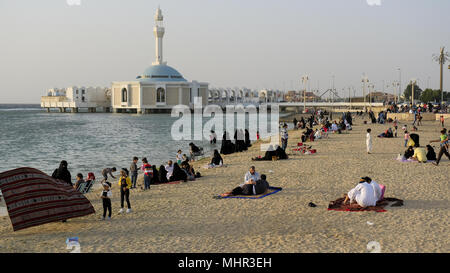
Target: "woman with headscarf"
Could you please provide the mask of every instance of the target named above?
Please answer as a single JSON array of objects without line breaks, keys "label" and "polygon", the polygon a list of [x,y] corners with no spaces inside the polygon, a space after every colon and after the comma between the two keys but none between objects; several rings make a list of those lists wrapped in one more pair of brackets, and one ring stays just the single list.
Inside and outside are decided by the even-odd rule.
[{"label": "woman with headscarf", "polygon": [[180,167],[177,163],[174,163],[174,166],[172,175],[169,180],[170,181],[187,181],[187,176],[186,174]]},{"label": "woman with headscarf", "polygon": [[190,149],[190,157],[191,161],[195,161],[195,157],[198,156],[202,155],[201,148],[197,147],[194,143],[190,142],[192,143],[189,143]]},{"label": "woman with headscarf", "polygon": [[245,138],[245,134],[243,129],[239,129],[238,132],[238,140],[240,147],[240,151],[244,151],[248,150],[248,146],[246,145]]},{"label": "woman with headscarf", "polygon": [[55,170],[52,175],[53,178],[61,180],[72,186],[73,186],[71,179],[71,175],[69,171],[68,170],[68,165],[67,161],[63,160],[64,161],[61,161],[58,169],[55,169]]},{"label": "woman with headscarf", "polygon": [[164,183],[168,182],[167,175],[167,171],[164,165],[161,165],[159,169],[158,176],[159,183]]},{"label": "woman with headscarf", "polygon": [[214,151],[213,157],[210,164],[211,165],[218,166],[223,165],[223,160],[219,153],[217,149],[215,150]]},{"label": "woman with headscarf", "polygon": [[251,147],[251,143],[250,136],[248,129],[245,129],[245,146],[248,147],[246,148]]},{"label": "woman with headscarf", "polygon": [[430,145],[426,145],[427,151],[427,155],[426,153],[427,160],[434,161],[436,161],[436,154],[432,146]]},{"label": "woman with headscarf", "polygon": [[159,176],[158,169],[157,171],[156,165],[152,165],[153,175],[151,179],[151,184],[155,184],[159,183]]},{"label": "woman with headscarf", "polygon": [[288,155],[286,154],[285,150],[283,150],[280,146],[276,146],[276,148],[275,153],[278,159],[280,160],[284,160],[288,159]]}]

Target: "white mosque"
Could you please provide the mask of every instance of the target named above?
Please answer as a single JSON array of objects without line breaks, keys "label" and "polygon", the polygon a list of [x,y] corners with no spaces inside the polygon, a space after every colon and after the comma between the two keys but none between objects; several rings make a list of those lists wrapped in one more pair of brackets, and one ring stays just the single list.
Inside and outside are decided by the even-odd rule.
[{"label": "white mosque", "polygon": [[189,82],[175,69],[167,65],[163,58],[163,38],[165,33],[165,29],[163,25],[163,16],[160,8],[156,10],[155,20],[156,24],[154,28],[154,32],[156,43],[156,58],[155,62],[133,81],[115,82],[112,83],[112,105],[113,111],[117,113],[130,111],[140,113],[163,112],[169,111],[173,106],[181,104],[188,105],[193,108],[194,100],[195,97],[201,97],[203,106],[208,104],[208,83],[193,81]]},{"label": "white mosque", "polygon": [[165,32],[162,11],[158,8],[155,15],[155,23],[154,32],[156,44],[156,58],[150,67],[146,68],[142,74],[137,76],[135,80],[129,81],[112,82],[111,88],[96,88],[72,87],[60,89],[54,88],[48,90],[46,96],[41,97],[41,106],[50,111],[50,108],[59,108],[61,112],[66,112],[66,108],[70,108],[72,112],[78,112],[78,108],[86,108],[91,112],[95,112],[97,107],[102,107],[107,113],[112,109],[116,113],[147,113],[170,112],[174,105],[187,105],[193,110],[195,97],[200,97],[203,106],[210,104],[216,104],[222,106],[230,104],[249,104],[272,103],[282,101],[284,97],[283,92],[276,90],[252,90],[244,88],[209,88],[209,84],[205,82],[188,81],[175,69],[167,65],[163,58],[163,39]]}]

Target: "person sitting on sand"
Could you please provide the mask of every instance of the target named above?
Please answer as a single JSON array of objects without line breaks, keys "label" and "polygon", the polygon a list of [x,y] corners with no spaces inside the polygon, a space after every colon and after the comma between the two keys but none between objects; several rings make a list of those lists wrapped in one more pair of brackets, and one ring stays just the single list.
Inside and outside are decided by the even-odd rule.
[{"label": "person sitting on sand", "polygon": [[151,180],[150,184],[158,184],[159,182],[159,173],[156,167],[156,165],[152,165],[153,174]]},{"label": "person sitting on sand", "polygon": [[266,175],[262,174],[260,179],[256,181],[256,183],[254,187],[256,195],[263,194],[268,190],[270,186],[266,179]]},{"label": "person sitting on sand", "polygon": [[414,161],[418,161],[420,163],[425,163],[427,162],[426,151],[424,148],[420,147],[416,147],[414,150],[414,153],[412,157],[410,158]]},{"label": "person sitting on sand", "polygon": [[189,163],[185,162],[184,161],[181,165],[181,170],[185,172],[187,179],[187,180],[191,181],[195,180],[195,174],[194,174],[192,166],[189,165]]},{"label": "person sitting on sand", "polygon": [[159,183],[166,183],[168,182],[168,178],[167,177],[168,173],[164,165],[161,165],[158,172],[158,179]]},{"label": "person sitting on sand", "polygon": [[403,159],[406,160],[410,159],[414,154],[414,150],[413,146],[408,146],[408,147],[403,156]]},{"label": "person sitting on sand", "polygon": [[177,163],[174,163],[173,166],[173,172],[169,179],[170,182],[177,181],[182,181],[186,182],[187,180],[187,176],[186,172],[183,171]]},{"label": "person sitting on sand", "polygon": [[195,157],[198,156],[202,155],[202,149],[198,147],[193,143],[191,143],[193,142],[189,143],[190,149],[190,157],[191,161],[195,161]]},{"label": "person sitting on sand", "polygon": [[428,145],[426,146],[427,150],[427,156],[426,154],[427,160],[433,161],[436,161],[436,154],[432,146],[430,145]]},{"label": "person sitting on sand", "polygon": [[252,158],[253,161],[272,161],[272,159],[275,155],[276,157],[276,153],[272,145],[270,145],[266,151],[264,157],[260,158],[261,157]]},{"label": "person sitting on sand", "polygon": [[251,166],[249,172],[246,173],[244,180],[244,184],[242,184],[232,190],[221,195],[223,197],[239,195],[257,195],[256,191],[255,186],[257,182],[260,178],[259,174],[255,171],[255,166]]},{"label": "person sitting on sand", "polygon": [[255,182],[260,179],[260,176],[258,172],[256,172],[255,167],[256,166],[251,166],[249,170],[246,174],[244,178],[244,183],[251,181]]},{"label": "person sitting on sand", "polygon": [[276,145],[275,148],[275,156],[280,160],[284,160],[288,159],[288,155],[286,154],[285,150],[283,150],[280,146]]},{"label": "person sitting on sand", "polygon": [[355,203],[362,207],[375,206],[377,201],[375,195],[374,189],[373,188],[370,184],[365,178],[361,178],[361,179],[358,185],[354,188],[349,191],[345,197],[343,204],[346,204],[350,200],[350,204]]},{"label": "person sitting on sand", "polygon": [[331,131],[334,133],[338,131],[338,127],[336,122],[335,120],[331,126]]},{"label": "person sitting on sand", "polygon": [[166,167],[165,165],[165,169],[167,172],[167,179],[169,180],[173,173],[174,166],[172,160],[169,160],[167,163]]},{"label": "person sitting on sand", "polygon": [[80,173],[79,172],[76,176],[76,182],[74,188],[77,189],[78,189],[78,188],[82,183],[86,183],[85,182],[83,178],[83,175]]},{"label": "person sitting on sand", "polygon": [[213,157],[212,157],[210,165],[213,166],[222,166],[223,164],[223,160],[219,153],[217,149],[215,149],[213,155]]}]

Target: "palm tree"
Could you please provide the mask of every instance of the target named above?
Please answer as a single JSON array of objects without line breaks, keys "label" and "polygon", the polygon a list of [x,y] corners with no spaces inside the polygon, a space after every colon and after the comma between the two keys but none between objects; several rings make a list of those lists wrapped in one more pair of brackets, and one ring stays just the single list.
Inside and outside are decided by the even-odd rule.
[{"label": "palm tree", "polygon": [[448,52],[444,52],[444,48],[446,47],[441,47],[439,55],[435,54],[433,54],[433,59],[440,64],[440,84],[441,100],[441,104],[443,104],[443,67],[446,61],[450,60],[450,56]]}]

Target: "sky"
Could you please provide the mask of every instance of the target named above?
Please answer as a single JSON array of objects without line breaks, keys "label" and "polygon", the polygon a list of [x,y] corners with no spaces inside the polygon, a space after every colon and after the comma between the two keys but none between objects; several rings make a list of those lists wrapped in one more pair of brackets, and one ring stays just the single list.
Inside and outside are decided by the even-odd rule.
[{"label": "sky", "polygon": [[[320,89],[320,94],[332,86],[333,78],[335,87],[341,96],[348,97],[348,87],[357,95],[362,95],[362,74],[366,75],[378,91],[394,92],[391,84],[401,76],[403,90],[411,79],[417,79],[421,88],[439,88],[439,65],[431,58],[444,45],[450,52],[450,0],[382,0],[380,5],[367,4],[378,0],[160,0],[0,0],[0,103],[38,103],[49,88],[75,86],[111,86],[111,82],[135,80],[155,59],[155,43],[153,33],[155,11],[159,5],[163,12],[166,31],[164,38],[164,59],[187,79],[210,83],[210,87],[259,89],[266,88],[283,90],[302,89],[301,75],[309,75],[311,90]],[[444,67],[444,90],[450,90],[450,69]]]}]

